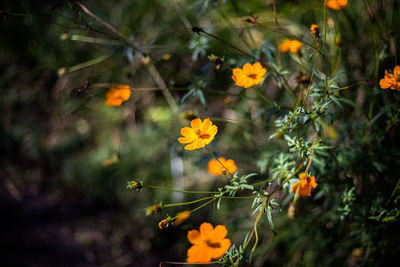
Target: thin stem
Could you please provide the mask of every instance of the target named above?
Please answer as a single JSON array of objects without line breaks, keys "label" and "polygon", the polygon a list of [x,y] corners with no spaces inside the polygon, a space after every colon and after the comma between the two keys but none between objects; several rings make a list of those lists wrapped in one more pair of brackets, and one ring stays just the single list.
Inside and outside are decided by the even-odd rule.
[{"label": "thin stem", "polygon": [[339,88],[332,90],[329,91],[329,93],[330,93],[343,90],[348,89],[355,86],[359,85],[368,84],[365,81],[361,81],[351,85]]},{"label": "thin stem", "polygon": [[145,184],[142,186],[151,189],[155,189],[167,191],[189,194],[216,194],[220,192],[206,191],[197,191],[183,190],[179,190],[168,188],[160,187],[151,185],[147,185]]},{"label": "thin stem", "polygon": [[399,189],[400,185],[400,179],[399,179],[395,187],[395,188],[390,197],[386,202],[385,205],[385,207],[388,205],[398,189]]},{"label": "thin stem", "polygon": [[[279,47],[279,31],[278,33],[279,26],[277,16],[275,0],[272,0],[273,6],[274,17],[276,30],[276,46]],[[281,67],[281,57],[279,49],[277,49],[277,58],[279,70]]]},{"label": "thin stem", "polygon": [[187,202],[175,203],[168,204],[162,205],[163,208],[176,206],[180,206],[193,204],[199,202],[209,199],[215,200],[217,198],[213,196],[209,196],[211,197],[206,197],[202,198]]},{"label": "thin stem", "polygon": [[278,110],[282,112],[282,110],[274,103],[269,100],[256,89],[257,88],[251,87],[254,93],[259,97],[270,105],[274,107]]},{"label": "thin stem", "polygon": [[313,144],[311,150],[311,152],[308,164],[306,168],[305,172],[306,174],[311,166],[311,164],[312,162],[315,149],[316,140],[317,134],[317,132],[315,132],[314,137]]}]

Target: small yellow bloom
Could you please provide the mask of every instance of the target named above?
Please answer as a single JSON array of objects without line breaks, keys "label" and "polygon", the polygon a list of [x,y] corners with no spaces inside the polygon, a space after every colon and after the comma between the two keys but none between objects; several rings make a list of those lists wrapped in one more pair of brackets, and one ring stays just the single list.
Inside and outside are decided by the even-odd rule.
[{"label": "small yellow bloom", "polygon": [[281,53],[286,53],[290,51],[291,52],[294,54],[300,55],[300,51],[302,44],[297,40],[295,40],[285,39],[279,46],[278,48]]},{"label": "small yellow bloom", "polygon": [[106,94],[106,98],[105,105],[110,106],[121,106],[121,104],[129,99],[131,95],[131,91],[130,86],[126,85],[117,85],[119,86],[111,87],[110,89]]},{"label": "small yellow bloom", "polygon": [[181,224],[183,221],[187,220],[190,216],[190,212],[187,210],[183,211],[176,214],[177,218],[173,223],[173,226],[177,226]]},{"label": "small yellow bloom", "polygon": [[249,63],[245,63],[242,68],[234,68],[233,70],[233,74],[232,78],[237,86],[242,86],[240,87],[248,88],[261,83],[262,82],[267,71],[266,69],[262,67],[261,63],[257,62],[253,64],[253,65]]},{"label": "small yellow bloom", "polygon": [[203,121],[198,118],[191,121],[191,127],[185,127],[181,129],[181,134],[184,136],[177,139],[180,143],[187,144],[184,148],[186,150],[193,150],[198,149],[204,147],[210,143],[214,138],[218,130],[217,126],[213,125],[211,121],[207,118]]},{"label": "small yellow bloom", "polygon": [[193,245],[187,252],[187,262],[192,263],[208,263],[213,259],[217,259],[223,256],[230,247],[232,242],[229,239],[225,238],[228,232],[225,226],[221,225],[217,225],[215,228],[209,223],[205,222],[200,225],[200,231],[196,230],[189,230],[187,237],[189,241]]},{"label": "small yellow bloom", "polygon": [[389,73],[386,69],[384,78],[381,79],[379,83],[381,88],[384,89],[390,88],[392,90],[396,90],[400,91],[400,66],[396,66],[394,69],[393,74]]},{"label": "small yellow bloom", "polygon": [[328,0],[326,4],[326,6],[332,9],[337,10],[343,9],[343,8],[347,6],[348,2],[348,0]]},{"label": "small yellow bloom", "polygon": [[[228,172],[232,174],[237,170],[237,167],[234,161],[231,159],[226,160],[225,158],[221,157],[217,159],[221,162],[220,164],[216,159],[211,159],[208,164],[208,170],[211,174],[216,175],[221,175],[225,172]],[[223,165],[225,166],[223,168],[222,164]]]},{"label": "small yellow bloom", "polygon": [[305,173],[301,173],[299,176],[299,181],[292,185],[291,189],[294,193],[298,194],[302,197],[309,196],[311,196],[311,187],[316,188],[317,184],[315,181],[315,177],[314,176],[310,177],[306,174]]},{"label": "small yellow bloom", "polygon": [[160,204],[153,204],[153,205],[147,208],[146,210],[146,214],[147,216],[150,215],[154,215],[161,211],[161,209],[162,209]]},{"label": "small yellow bloom", "polygon": [[310,30],[311,34],[317,37],[319,37],[319,26],[315,24],[312,24],[310,28]]}]

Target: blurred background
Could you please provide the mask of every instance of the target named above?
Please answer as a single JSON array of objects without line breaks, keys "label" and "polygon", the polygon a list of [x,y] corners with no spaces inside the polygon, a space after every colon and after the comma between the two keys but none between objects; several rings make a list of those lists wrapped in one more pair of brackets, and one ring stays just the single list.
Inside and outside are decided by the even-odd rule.
[{"label": "blurred background", "polygon": [[[163,191],[145,190],[135,192],[126,188],[127,182],[136,179],[152,185],[177,188],[215,189],[224,184],[223,177],[212,176],[205,170],[210,157],[203,151],[187,152],[176,140],[192,116],[210,117],[220,130],[210,149],[235,161],[241,173],[258,173],[254,180],[265,178],[273,168],[280,151],[289,149],[282,140],[270,141],[274,112],[254,100],[255,96],[233,85],[229,68],[218,69],[206,57],[213,54],[223,57],[229,66],[241,66],[250,60],[222,43],[191,31],[191,26],[199,26],[255,56],[275,62],[276,50],[272,1],[199,0],[195,1],[124,1],[81,1],[89,10],[112,25],[130,39],[138,49],[127,46],[121,38],[92,17],[73,1],[5,0],[0,5],[0,150],[2,154],[0,164],[0,266],[156,266],[162,261],[185,261],[189,244],[186,238],[187,231],[198,227],[202,221],[227,225],[232,242],[240,245],[255,219],[249,211],[251,200],[223,201],[219,212],[212,206],[198,211],[180,226],[160,230],[157,225],[167,214],[172,216],[188,207],[172,208],[154,216],[145,216],[145,209],[155,203],[170,203],[190,200],[194,197]],[[381,212],[399,177],[398,120],[399,97],[393,91],[385,95],[375,86],[373,90],[365,85],[343,92],[348,101],[329,121],[323,138],[334,150],[318,157],[312,171],[317,177],[320,190],[313,200],[301,200],[295,221],[287,217],[288,196],[281,196],[283,211],[274,213],[278,236],[272,235],[265,220],[260,228],[261,241],[252,266],[390,266],[400,250],[398,217],[384,223],[368,218]],[[337,83],[344,86],[361,81],[377,84],[385,69],[393,69],[398,49],[399,1],[351,1],[345,10],[335,12],[328,10],[329,71],[338,73]],[[313,23],[323,25],[323,5],[318,0],[302,1],[276,1],[280,26],[305,41],[312,42],[308,27]],[[302,58],[282,54],[282,63],[290,84],[296,85],[304,71],[310,69],[312,48],[304,46]],[[120,107],[104,106],[108,84],[127,84],[134,88],[130,99]],[[263,86],[267,97],[285,106],[289,100],[278,88],[275,80],[267,78]],[[385,208],[393,211],[398,203],[390,202]],[[157,89],[164,85],[170,88],[170,93]],[[373,97],[373,116],[368,118]],[[252,124],[243,120],[259,121]]]}]

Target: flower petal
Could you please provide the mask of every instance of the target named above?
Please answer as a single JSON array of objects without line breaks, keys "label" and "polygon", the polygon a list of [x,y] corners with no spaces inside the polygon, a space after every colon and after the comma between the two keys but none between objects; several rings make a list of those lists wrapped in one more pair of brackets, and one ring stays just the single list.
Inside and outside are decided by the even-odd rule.
[{"label": "flower petal", "polygon": [[213,228],[212,224],[211,224],[207,222],[203,222],[200,226],[200,232],[203,237],[207,239],[210,239],[212,236],[214,228]]},{"label": "flower petal", "polygon": [[196,135],[193,130],[193,129],[189,127],[185,127],[181,129],[181,135],[182,135],[186,137],[196,137]]},{"label": "flower petal", "polygon": [[225,238],[228,232],[226,227],[223,225],[217,225],[214,230],[211,238],[211,242],[218,242]]},{"label": "flower petal", "polygon": [[203,245],[193,245],[187,252],[187,257],[188,255],[187,261],[191,263],[206,263],[210,262],[212,258],[211,255],[211,251],[207,246]]},{"label": "flower petal", "polygon": [[201,244],[203,243],[200,232],[197,230],[190,230],[187,235],[188,241],[192,244]]},{"label": "flower petal", "polygon": [[231,241],[228,239],[223,239],[218,242],[220,246],[219,248],[215,248],[211,250],[211,255],[213,259],[216,259],[222,257],[230,247],[231,245]]},{"label": "flower petal", "polygon": [[200,118],[195,118],[197,119],[193,119],[191,122],[191,127],[192,127],[194,131],[201,128],[202,122]]}]

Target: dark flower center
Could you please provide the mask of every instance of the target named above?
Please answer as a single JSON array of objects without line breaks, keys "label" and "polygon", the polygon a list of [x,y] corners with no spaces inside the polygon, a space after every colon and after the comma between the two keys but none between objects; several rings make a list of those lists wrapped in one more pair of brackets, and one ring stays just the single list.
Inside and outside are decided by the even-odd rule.
[{"label": "dark flower center", "polygon": [[206,243],[207,246],[213,248],[220,248],[221,246],[219,242],[212,243],[211,241],[207,240]]},{"label": "dark flower center", "polygon": [[257,77],[257,75],[255,74],[249,74],[248,77],[252,79],[256,79]]},{"label": "dark flower center", "polygon": [[211,137],[210,136],[209,134],[205,134],[200,131],[202,130],[197,130],[196,134],[199,138],[203,139],[207,139]]}]

